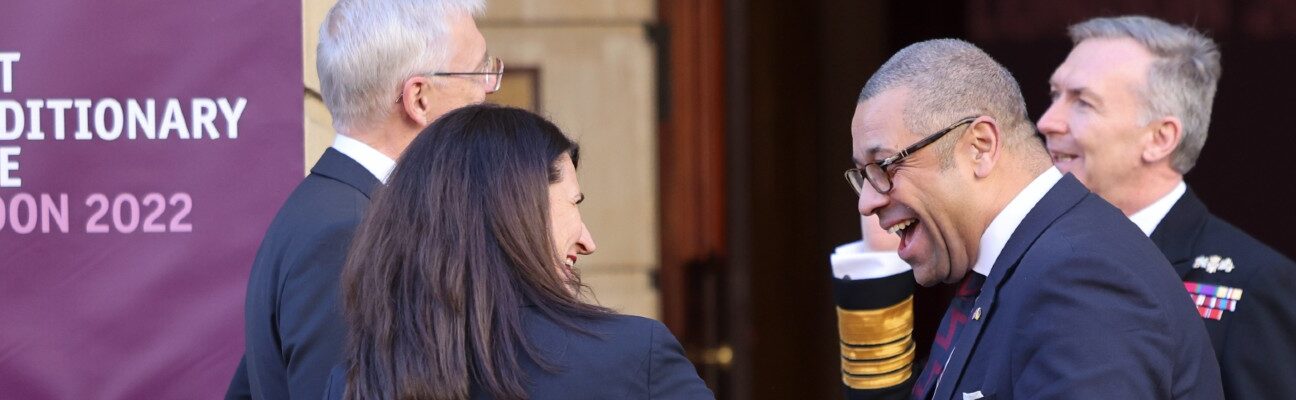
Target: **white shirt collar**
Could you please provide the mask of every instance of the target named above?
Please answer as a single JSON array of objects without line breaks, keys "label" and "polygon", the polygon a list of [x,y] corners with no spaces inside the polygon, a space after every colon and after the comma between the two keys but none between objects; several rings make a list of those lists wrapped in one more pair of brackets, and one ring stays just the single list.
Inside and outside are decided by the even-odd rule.
[{"label": "white shirt collar", "polygon": [[395,161],[379,151],[360,141],[342,134],[337,134],[332,147],[338,151],[351,158],[357,162],[377,178],[381,182],[386,183],[387,178],[395,165]]},{"label": "white shirt collar", "polygon": [[1181,180],[1169,193],[1141,210],[1129,216],[1129,219],[1136,224],[1144,234],[1150,236],[1160,222],[1168,213],[1173,206],[1182,196],[1186,191],[1186,184]]},{"label": "white shirt collar", "polygon": [[1063,176],[1056,167],[1051,167],[1038,176],[1015,196],[993,220],[981,237],[979,256],[973,267],[973,271],[988,277],[994,264],[1002,251],[1011,235],[1018,227],[1025,217],[1048,192]]}]

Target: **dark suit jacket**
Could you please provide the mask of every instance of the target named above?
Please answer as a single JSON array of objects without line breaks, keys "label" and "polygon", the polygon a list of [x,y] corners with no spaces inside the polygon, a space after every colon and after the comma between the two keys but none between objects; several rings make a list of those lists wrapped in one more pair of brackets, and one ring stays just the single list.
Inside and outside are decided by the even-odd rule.
[{"label": "dark suit jacket", "polygon": [[[1296,288],[1296,263],[1210,213],[1190,189],[1175,204],[1150,236],[1173,265],[1179,276],[1186,282],[1243,289],[1234,307],[1225,306],[1213,316],[1207,315],[1203,319],[1220,363],[1226,397],[1232,399],[1296,399],[1296,335],[1296,297],[1291,294]],[[1198,258],[1213,256],[1229,260],[1232,268],[1227,270],[1200,268],[1193,268]],[[1204,311],[1211,312],[1210,297],[1199,296],[1203,301]]]},{"label": "dark suit jacket", "polygon": [[380,182],[356,161],[330,147],[286,201],[268,229],[252,266],[245,306],[245,353],[226,394],[227,398],[284,399],[294,398],[317,400],[322,396],[330,368],[338,362],[345,339],[345,328],[338,305],[339,277],[353,233],[363,217],[371,192]]},{"label": "dark suit jacket", "polygon": [[[641,317],[617,315],[602,319],[577,321],[582,327],[600,336],[593,337],[556,324],[532,307],[523,307],[524,334],[549,363],[560,368],[558,372],[547,372],[526,356],[520,357],[522,369],[530,381],[527,391],[531,399],[711,399],[715,397],[699,377],[693,365],[685,358],[682,348],[674,336],[659,322]],[[340,365],[332,371],[325,399],[342,400],[345,387],[345,369]],[[472,399],[490,399],[489,395],[475,385],[470,389]]]},{"label": "dark suit jacket", "polygon": [[[1008,240],[974,304],[980,317],[967,322],[954,343],[954,349],[932,398],[962,400],[963,394],[979,392],[987,399],[1217,399],[1222,397],[1219,370],[1204,327],[1190,302],[1186,302],[1183,286],[1157,248],[1121,212],[1083,187],[1072,175],[1064,176],[1027,215]],[[896,286],[903,281],[892,276],[875,281],[837,281],[839,307],[852,307],[852,297],[867,297],[871,294],[850,291],[885,281]],[[913,376],[891,387],[847,391],[849,398],[906,398],[914,383]],[[903,295],[904,290],[876,291],[893,297]]]}]

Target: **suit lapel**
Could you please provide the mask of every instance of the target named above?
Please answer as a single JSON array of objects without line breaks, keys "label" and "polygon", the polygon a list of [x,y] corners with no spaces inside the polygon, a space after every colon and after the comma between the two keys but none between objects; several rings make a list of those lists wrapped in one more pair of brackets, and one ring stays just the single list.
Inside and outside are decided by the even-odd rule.
[{"label": "suit lapel", "polygon": [[1071,175],[1067,174],[1052,187],[1048,192],[1031,210],[1014,231],[997,259],[974,305],[974,310],[980,310],[983,317],[969,321],[960,334],[943,374],[933,399],[951,399],[964,371],[970,355],[978,342],[989,314],[994,308],[997,290],[1011,275],[1018,262],[1035,241],[1052,223],[1082,200],[1090,192]]},{"label": "suit lapel", "polygon": [[1188,189],[1174,205],[1154,230],[1150,237],[1174,267],[1181,280],[1190,272],[1192,263],[1188,262],[1193,258],[1193,245],[1204,229],[1209,213],[1204,205],[1191,189]]},{"label": "suit lapel", "polygon": [[367,197],[371,198],[372,191],[381,183],[376,177],[355,160],[332,148],[328,148],[311,170],[311,174],[339,181],[355,188],[360,191]]}]

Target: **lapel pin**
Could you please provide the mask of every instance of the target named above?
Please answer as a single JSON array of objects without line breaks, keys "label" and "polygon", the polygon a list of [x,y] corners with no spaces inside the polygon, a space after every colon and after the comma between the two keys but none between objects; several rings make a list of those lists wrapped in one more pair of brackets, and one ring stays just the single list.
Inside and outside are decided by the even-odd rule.
[{"label": "lapel pin", "polygon": [[973,320],[979,320],[981,316],[982,310],[979,306],[974,311],[972,317]]}]

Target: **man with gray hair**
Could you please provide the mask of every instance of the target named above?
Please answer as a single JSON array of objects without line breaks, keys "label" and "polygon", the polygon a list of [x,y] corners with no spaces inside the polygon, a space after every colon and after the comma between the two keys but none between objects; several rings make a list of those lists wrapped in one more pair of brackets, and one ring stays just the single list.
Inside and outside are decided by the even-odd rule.
[{"label": "man with gray hair", "polygon": [[488,55],[484,39],[472,19],[484,11],[484,0],[339,0],[329,11],[320,29],[317,63],[323,99],[332,116],[337,136],[303,181],[288,198],[269,227],[252,266],[245,306],[245,353],[225,398],[321,399],[330,369],[340,361],[346,330],[338,305],[339,278],[351,239],[375,188],[386,179],[396,160],[418,133],[447,111],[483,100],[486,94],[497,90],[504,69],[501,61]]},{"label": "man with gray hair", "polygon": [[1296,382],[1290,378],[1296,366],[1296,297],[1289,293],[1296,284],[1296,263],[1210,213],[1184,182],[1183,177],[1193,167],[1206,140],[1212,104],[1221,70],[1219,50],[1211,39],[1192,29],[1143,16],[1092,19],[1069,28],[1074,48],[1049,81],[1053,102],[1037,124],[1046,138],[1054,164],[1062,171],[1073,173],[1093,191],[1118,207],[1155,243],[1174,266],[1209,333],[1220,364],[1226,397],[1237,399],[1296,399]]},{"label": "man with gray hair", "polygon": [[[1190,304],[1183,301],[1182,285],[1156,246],[1113,206],[1087,190],[1077,179],[1054,168],[1030,121],[1018,86],[1011,74],[977,47],[959,40],[943,39],[917,43],[898,52],[871,77],[859,96],[851,128],[854,165],[845,175],[858,196],[860,215],[876,215],[882,228],[899,236],[898,254],[913,270],[892,271],[885,268],[862,268],[847,272],[834,263],[843,380],[849,398],[973,399],[991,398],[1218,399],[1223,393],[1208,336]],[[912,301],[913,282],[926,286],[942,283],[959,285],[925,362],[915,362]]]}]

